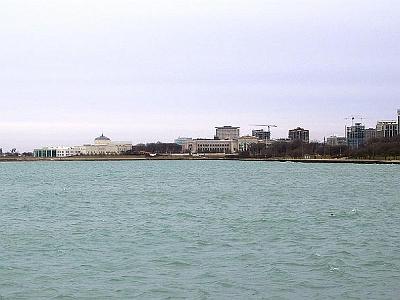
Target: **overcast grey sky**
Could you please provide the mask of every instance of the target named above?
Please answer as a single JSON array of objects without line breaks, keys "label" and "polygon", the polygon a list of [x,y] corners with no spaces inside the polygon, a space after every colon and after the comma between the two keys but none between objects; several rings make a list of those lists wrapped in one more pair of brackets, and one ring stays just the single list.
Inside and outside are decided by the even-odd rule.
[{"label": "overcast grey sky", "polygon": [[235,0],[174,1],[72,0],[0,0],[0,145],[5,151],[14,146],[23,151],[46,145],[76,145],[91,142],[101,131],[114,140],[129,140],[133,142],[172,141],[176,136],[212,137],[216,125],[241,125],[241,134],[248,134],[252,128],[248,124],[268,122],[279,126],[273,130],[273,137],[285,137],[289,128],[300,126],[310,129],[311,139],[321,139],[334,133],[343,134],[346,116],[353,114],[363,115],[367,126],[374,126],[377,119],[394,119],[400,104],[400,1],[378,0],[281,0],[277,1]]}]

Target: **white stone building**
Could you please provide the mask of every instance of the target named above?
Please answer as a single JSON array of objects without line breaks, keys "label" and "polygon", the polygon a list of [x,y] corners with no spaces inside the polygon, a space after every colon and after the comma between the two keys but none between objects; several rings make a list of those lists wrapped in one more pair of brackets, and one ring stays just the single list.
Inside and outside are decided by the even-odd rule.
[{"label": "white stone building", "polygon": [[123,153],[132,149],[132,142],[113,142],[107,137],[102,134],[102,135],[94,139],[94,144],[87,144],[79,147],[80,153],[83,155],[114,155]]}]

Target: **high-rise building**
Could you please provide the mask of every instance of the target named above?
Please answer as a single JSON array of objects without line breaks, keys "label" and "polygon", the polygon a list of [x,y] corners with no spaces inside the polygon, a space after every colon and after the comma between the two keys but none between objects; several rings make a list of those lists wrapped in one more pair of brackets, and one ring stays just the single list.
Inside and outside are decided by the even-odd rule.
[{"label": "high-rise building", "polygon": [[291,141],[298,140],[307,143],[309,142],[309,130],[307,130],[303,128],[297,127],[297,128],[290,130],[289,131],[288,137]]},{"label": "high-rise building", "polygon": [[381,138],[382,137],[392,137],[398,135],[398,122],[394,120],[390,120],[386,121],[378,121],[376,127],[376,136]]},{"label": "high-rise building", "polygon": [[239,138],[240,134],[240,127],[226,126],[222,126],[224,127],[215,127],[216,129],[215,139],[222,140],[236,140]]},{"label": "high-rise building", "polygon": [[259,130],[252,130],[252,136],[255,137],[260,140],[270,140],[271,136],[271,133],[262,129],[257,129]]},{"label": "high-rise building", "polygon": [[346,127],[346,135],[348,147],[351,149],[357,149],[361,147],[361,146],[365,144],[365,126],[360,123],[355,123],[354,125]]}]

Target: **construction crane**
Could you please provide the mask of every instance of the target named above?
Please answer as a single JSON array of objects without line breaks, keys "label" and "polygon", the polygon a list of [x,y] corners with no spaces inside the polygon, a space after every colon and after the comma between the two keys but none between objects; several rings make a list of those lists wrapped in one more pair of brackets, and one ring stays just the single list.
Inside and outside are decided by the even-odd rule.
[{"label": "construction crane", "polygon": [[276,125],[270,124],[254,124],[249,126],[263,127],[267,127],[267,136],[265,140],[266,144],[267,146],[268,144],[269,139],[270,141],[271,133],[270,128],[273,127],[277,127]]},{"label": "construction crane", "polygon": [[262,127],[267,127],[267,132],[270,132],[270,128],[273,127],[277,127],[276,125],[266,124],[254,124],[249,126],[253,126]]}]

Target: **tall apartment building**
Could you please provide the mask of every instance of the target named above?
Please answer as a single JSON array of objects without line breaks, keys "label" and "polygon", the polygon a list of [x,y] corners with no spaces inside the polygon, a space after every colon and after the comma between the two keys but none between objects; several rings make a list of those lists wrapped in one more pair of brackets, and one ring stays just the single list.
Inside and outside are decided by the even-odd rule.
[{"label": "tall apartment building", "polygon": [[376,127],[376,136],[381,138],[382,137],[392,137],[398,135],[398,122],[394,120],[388,120],[384,121],[378,121]]},{"label": "tall apartment building", "polygon": [[215,139],[220,140],[236,140],[239,138],[240,134],[240,127],[227,126],[224,126],[220,127],[215,127],[216,129]]},{"label": "tall apartment building", "polygon": [[309,143],[309,130],[307,130],[303,128],[297,127],[297,128],[290,130],[289,131],[288,138],[292,141],[297,140],[301,140],[302,142]]},{"label": "tall apartment building", "polygon": [[262,129],[257,129],[259,130],[252,130],[252,136],[258,138],[256,139],[262,140],[269,141],[271,137],[271,133]]},{"label": "tall apartment building", "polygon": [[365,144],[365,126],[360,123],[355,123],[354,125],[346,127],[346,135],[348,147],[351,149],[357,149],[363,145]]}]

